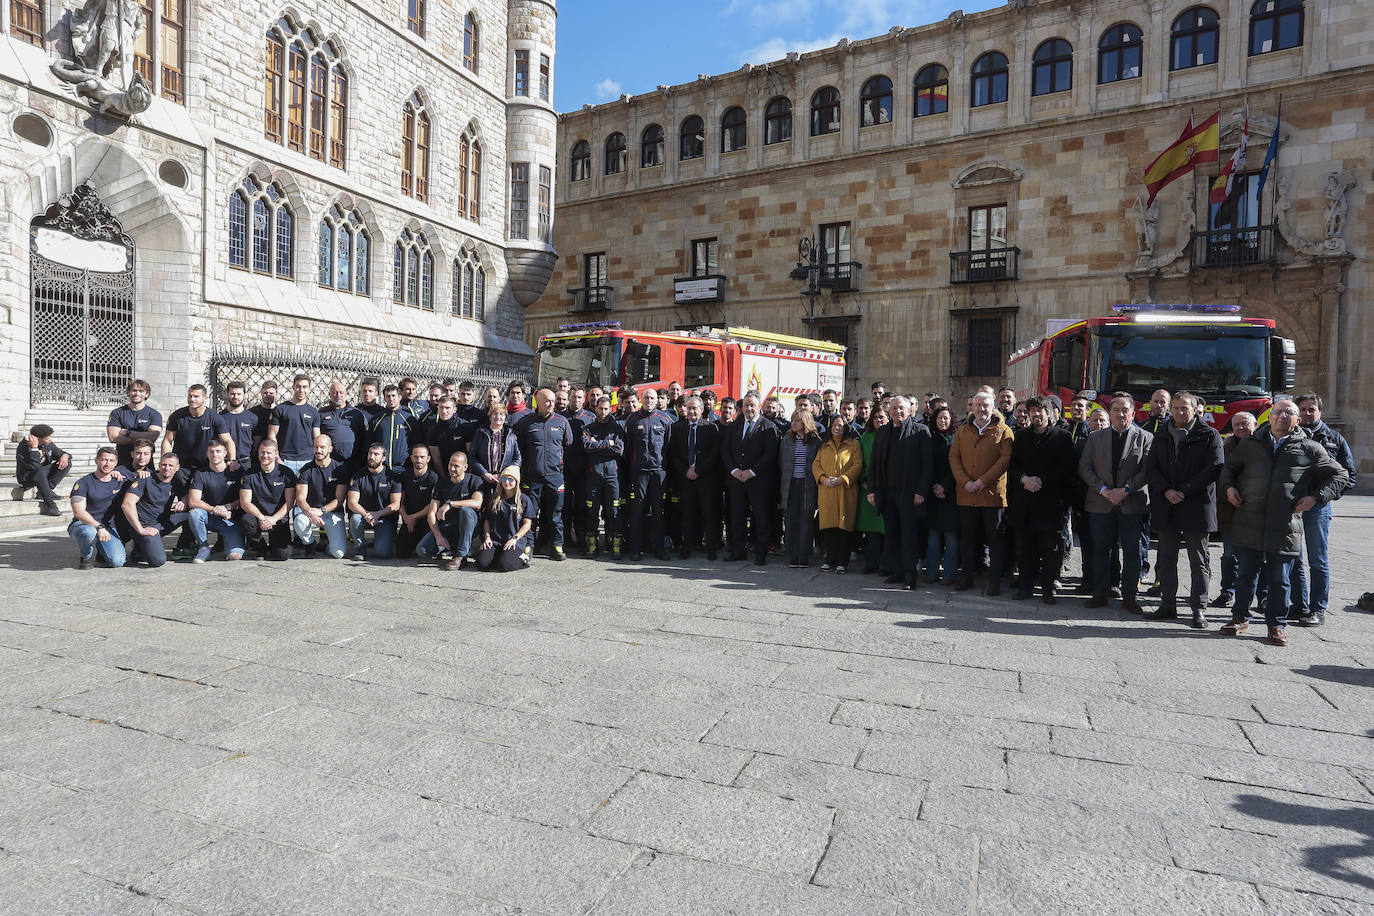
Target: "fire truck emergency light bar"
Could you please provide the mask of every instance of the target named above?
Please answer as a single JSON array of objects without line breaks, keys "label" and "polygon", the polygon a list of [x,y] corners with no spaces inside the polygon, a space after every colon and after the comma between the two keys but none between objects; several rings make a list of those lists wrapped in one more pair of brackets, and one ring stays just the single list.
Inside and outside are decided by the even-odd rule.
[{"label": "fire truck emergency light bar", "polygon": [[558,332],[565,332],[589,330],[609,328],[621,328],[622,322],[618,320],[613,321],[602,321],[585,323],[563,324],[558,327]]},{"label": "fire truck emergency light bar", "polygon": [[1214,304],[1117,304],[1110,308],[1115,314],[1126,316],[1133,316],[1134,321],[1141,323],[1159,323],[1186,322],[1196,320],[1197,316],[1204,315],[1212,322],[1238,322],[1242,320],[1239,314],[1242,308],[1238,305]]}]

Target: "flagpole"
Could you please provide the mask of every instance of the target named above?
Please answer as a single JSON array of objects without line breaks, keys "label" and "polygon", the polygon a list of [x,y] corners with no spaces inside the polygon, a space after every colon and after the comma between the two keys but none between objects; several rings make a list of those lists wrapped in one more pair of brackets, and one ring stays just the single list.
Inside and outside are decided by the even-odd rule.
[{"label": "flagpole", "polygon": [[[1278,152],[1281,141],[1275,136],[1274,141],[1275,156],[1272,167],[1273,174],[1273,186],[1271,190],[1271,218],[1276,225],[1277,221],[1277,190]],[[1274,129],[1276,136],[1281,129],[1282,93],[1278,97],[1278,106]]]}]

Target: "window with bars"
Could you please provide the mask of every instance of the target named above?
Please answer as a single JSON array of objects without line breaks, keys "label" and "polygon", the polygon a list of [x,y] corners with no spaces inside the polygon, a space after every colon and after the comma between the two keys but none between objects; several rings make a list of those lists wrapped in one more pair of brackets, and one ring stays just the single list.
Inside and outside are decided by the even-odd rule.
[{"label": "window with bars", "polygon": [[951,332],[950,343],[950,375],[955,378],[985,383],[998,381],[1006,375],[1006,360],[1011,351],[1014,334],[1014,322],[1017,309],[1013,308],[1003,309],[984,309],[952,311],[950,315]]},{"label": "window with bars", "polygon": [[230,266],[266,275],[288,279],[293,276],[294,252],[294,214],[281,188],[275,183],[265,183],[249,175],[230,196],[228,203],[228,257]]},{"label": "window with bars", "polygon": [[519,96],[529,96],[530,62],[529,51],[525,49],[517,49],[514,53],[515,58],[514,79],[514,95]]},{"label": "window with bars", "polygon": [[539,166],[538,229],[538,236],[541,241],[551,242],[552,238],[552,169],[546,166]]},{"label": "window with bars", "polygon": [[44,0],[10,0],[10,33],[18,39],[39,47],[44,46]]},{"label": "window with bars", "polygon": [[431,122],[422,99],[417,91],[410,97],[403,107],[402,139],[403,143],[401,187],[402,193],[423,202],[428,200]]},{"label": "window with bars", "polygon": [[546,102],[550,100],[551,75],[551,60],[548,54],[541,54],[539,66],[539,99]]},{"label": "window with bars", "polygon": [[[312,30],[299,28],[288,18],[283,18],[266,32],[264,69],[264,135],[269,141],[286,144],[287,148],[341,169],[345,167],[347,155],[348,79],[342,65],[339,47],[332,41],[321,40]],[[163,4],[163,48],[167,49],[171,30],[167,13],[175,6],[184,22],[185,0],[160,0]],[[162,67],[165,95],[173,83],[182,83],[179,72],[174,76],[168,72],[168,57],[164,53]],[[176,34],[179,49],[184,30]]]},{"label": "window with bars", "polygon": [[509,236],[514,239],[528,239],[529,172],[529,163],[519,162],[511,164],[510,223]]},{"label": "window with bars", "polygon": [[393,257],[393,302],[433,312],[433,255],[424,233],[403,230],[394,246]]},{"label": "window with bars", "polygon": [[463,66],[471,72],[476,73],[478,69],[478,57],[479,27],[474,14],[470,13],[465,16],[464,27]]},{"label": "window with bars", "polygon": [[465,248],[453,262],[452,271],[452,292],[451,311],[454,316],[483,322],[485,314],[485,272],[476,251],[471,248]]}]

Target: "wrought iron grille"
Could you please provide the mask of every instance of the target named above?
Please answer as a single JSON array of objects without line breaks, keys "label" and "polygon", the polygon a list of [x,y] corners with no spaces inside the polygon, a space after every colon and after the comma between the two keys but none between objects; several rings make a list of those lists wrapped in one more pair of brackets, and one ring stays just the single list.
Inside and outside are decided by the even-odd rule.
[{"label": "wrought iron grille", "polygon": [[1006,376],[1006,360],[1014,347],[1016,307],[950,310],[950,377],[959,382],[995,383]]},{"label": "wrought iron grille", "polygon": [[421,397],[429,383],[449,378],[473,381],[479,388],[495,386],[503,391],[513,377],[474,369],[460,364],[413,360],[386,360],[291,348],[274,349],[246,347],[222,347],[214,350],[207,368],[207,382],[217,403],[224,403],[227,384],[232,381],[243,382],[251,402],[262,384],[272,380],[282,387],[280,397],[286,397],[293,377],[300,372],[311,377],[313,399],[323,400],[329,385],[336,381],[343,383],[354,399],[364,378],[376,379],[382,387],[408,376],[420,382]]},{"label": "wrought iron grille", "polygon": [[31,259],[31,282],[33,317],[31,403],[65,401],[83,409],[93,405],[121,402],[128,380],[134,375],[134,276],[132,271],[113,274],[93,272],[60,264],[35,255]]}]

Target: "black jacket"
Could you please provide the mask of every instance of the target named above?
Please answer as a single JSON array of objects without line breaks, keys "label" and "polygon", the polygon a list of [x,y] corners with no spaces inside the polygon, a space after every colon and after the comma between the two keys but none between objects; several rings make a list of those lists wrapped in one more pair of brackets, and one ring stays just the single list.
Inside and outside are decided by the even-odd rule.
[{"label": "black jacket", "polygon": [[1276,449],[1272,431],[1266,426],[1249,438],[1241,440],[1228,454],[1219,481],[1222,494],[1234,486],[1239,492],[1244,503],[1235,510],[1231,531],[1232,542],[1239,546],[1291,556],[1299,555],[1303,536],[1302,516],[1293,513],[1294,503],[1306,496],[1312,496],[1320,506],[1338,497],[1348,484],[1349,476],[1324,448],[1311,440],[1299,425]]},{"label": "black jacket", "polygon": [[[871,450],[871,463],[866,482],[868,493],[874,496],[874,509],[883,513],[885,495],[890,492],[888,485],[889,476],[888,461],[894,435],[897,439],[895,454],[901,465],[898,472],[900,505],[912,505],[915,494],[927,499],[933,481],[934,469],[931,433],[916,417],[910,417],[900,426],[890,424],[877,430]],[[923,504],[915,508],[918,515],[924,515],[927,507]]]},{"label": "black jacket", "polygon": [[1322,421],[1318,421],[1313,427],[1303,427],[1304,431],[1311,439],[1325,448],[1332,458],[1346,470],[1350,480],[1347,488],[1352,488],[1357,485],[1358,471],[1351,448],[1345,438]]},{"label": "black jacket", "polygon": [[747,438],[743,436],[746,421],[740,416],[723,428],[720,443],[722,469],[728,474],[736,469],[751,470],[760,480],[772,478],[776,474],[777,458],[778,429],[774,421],[762,416],[753,423],[753,430]]},{"label": "black jacket", "polygon": [[68,454],[54,443],[50,442],[33,447],[29,446],[27,438],[20,440],[16,448],[16,476],[20,484],[31,485],[39,469],[45,465],[55,465],[63,456]]},{"label": "black jacket", "polygon": [[[1172,419],[1162,426],[1147,457],[1147,473],[1151,496],[1151,524],[1155,529],[1185,532],[1208,532],[1217,530],[1216,484],[1225,460],[1222,441],[1218,432],[1199,417],[1187,429],[1182,443],[1176,446],[1173,431],[1176,427]],[[1164,497],[1166,490],[1178,490],[1184,494],[1185,500],[1175,506]]]},{"label": "black jacket", "polygon": [[[1072,480],[1077,477],[1076,451],[1070,433],[1054,425],[1038,433],[1030,426],[1018,428],[1013,444],[1007,484],[1009,521],[1015,526],[1041,530],[1060,530],[1064,524],[1064,508],[1070,503],[1072,495]],[[1042,488],[1033,493],[1025,489],[1020,479],[1026,476],[1040,478]]]},{"label": "black jacket", "polygon": [[[719,427],[703,419],[697,423],[696,438],[696,454],[695,469],[699,479],[717,479],[722,472],[720,461],[722,432]],[[684,419],[673,424],[667,450],[668,468],[674,477],[684,478],[688,469],[688,441],[690,422]]]}]

